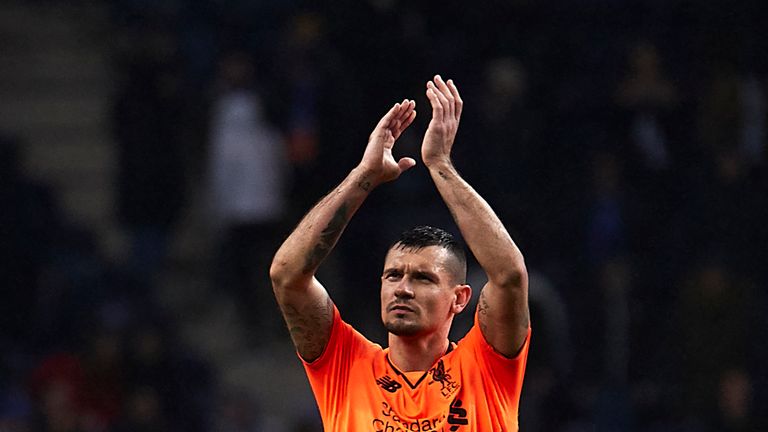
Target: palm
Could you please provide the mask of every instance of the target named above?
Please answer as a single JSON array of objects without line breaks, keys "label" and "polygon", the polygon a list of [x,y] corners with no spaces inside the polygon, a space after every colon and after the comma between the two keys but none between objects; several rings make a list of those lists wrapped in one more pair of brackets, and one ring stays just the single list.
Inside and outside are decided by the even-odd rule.
[{"label": "palm", "polygon": [[438,162],[441,158],[449,157],[453,142],[453,138],[448,136],[445,125],[441,122],[432,119],[424,136],[422,147],[422,159],[425,163]]},{"label": "palm", "polygon": [[416,162],[409,158],[403,158],[399,161],[395,160],[392,152],[395,142],[406,128],[410,125],[415,117],[415,102],[406,100],[400,104],[396,104],[380,121],[371,134],[361,164],[376,175],[378,183],[394,180],[403,172],[413,166]]},{"label": "palm", "polygon": [[459,124],[463,103],[454,84],[451,80],[446,83],[437,75],[434,80],[427,83],[427,95],[432,108],[432,118],[425,134],[422,146],[422,158],[425,164],[429,165],[444,162],[449,162],[451,151]]},{"label": "palm", "polygon": [[391,176],[399,175],[400,169],[393,155],[392,150],[392,145],[394,144],[394,140],[392,140],[389,147],[385,146],[383,152],[383,158],[382,163],[383,171]]}]

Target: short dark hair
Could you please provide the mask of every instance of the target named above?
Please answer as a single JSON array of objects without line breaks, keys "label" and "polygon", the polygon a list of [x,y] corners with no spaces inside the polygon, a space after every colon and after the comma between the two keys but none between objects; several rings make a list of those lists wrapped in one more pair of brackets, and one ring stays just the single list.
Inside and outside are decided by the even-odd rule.
[{"label": "short dark hair", "polygon": [[458,283],[466,283],[466,255],[464,247],[452,234],[442,229],[430,226],[418,226],[405,231],[400,235],[399,239],[392,244],[389,249],[398,248],[396,249],[417,251],[430,246],[437,246],[446,249],[456,260],[456,264],[453,269]]}]

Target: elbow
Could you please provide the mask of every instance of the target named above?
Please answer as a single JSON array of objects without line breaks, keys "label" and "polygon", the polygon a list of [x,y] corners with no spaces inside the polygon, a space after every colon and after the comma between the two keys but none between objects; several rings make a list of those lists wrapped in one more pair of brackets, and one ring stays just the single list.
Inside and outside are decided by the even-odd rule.
[{"label": "elbow", "polygon": [[512,260],[512,263],[497,275],[494,279],[495,284],[506,289],[513,290],[519,289],[526,290],[528,286],[528,272],[524,261],[522,257]]},{"label": "elbow", "polygon": [[269,275],[273,289],[276,292],[289,284],[291,272],[287,260],[275,256],[269,270]]},{"label": "elbow", "polygon": [[292,265],[290,260],[276,256],[273,260],[269,270],[269,275],[273,290],[277,294],[285,292],[293,287],[298,287],[305,286],[308,279],[311,279],[312,275],[306,275],[299,269]]}]

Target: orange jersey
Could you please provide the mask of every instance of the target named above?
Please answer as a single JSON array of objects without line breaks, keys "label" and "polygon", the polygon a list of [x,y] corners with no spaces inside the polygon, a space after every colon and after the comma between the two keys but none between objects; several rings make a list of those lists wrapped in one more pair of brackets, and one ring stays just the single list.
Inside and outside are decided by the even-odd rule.
[{"label": "orange jersey", "polygon": [[518,408],[530,338],[530,330],[523,347],[515,358],[506,358],[494,350],[486,341],[480,330],[475,315],[475,323],[465,337],[451,348],[426,372],[401,372],[389,359],[389,350],[371,342],[342,320],[335,307],[330,340],[323,354],[311,363],[303,362],[320,411],[325,431],[330,432],[402,432],[450,431],[455,432],[483,432],[518,431]]}]

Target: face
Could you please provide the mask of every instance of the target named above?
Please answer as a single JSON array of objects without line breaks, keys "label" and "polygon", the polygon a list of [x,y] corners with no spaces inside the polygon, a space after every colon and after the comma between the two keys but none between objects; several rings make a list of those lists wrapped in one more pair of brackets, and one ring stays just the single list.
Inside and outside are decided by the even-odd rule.
[{"label": "face", "polygon": [[417,251],[392,248],[386,256],[382,277],[381,300],[382,321],[389,332],[399,336],[415,336],[432,333],[451,323],[453,315],[457,312],[455,306],[460,285],[456,284],[455,277],[447,264],[454,259],[446,249],[436,246],[430,246]]}]

